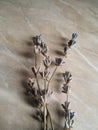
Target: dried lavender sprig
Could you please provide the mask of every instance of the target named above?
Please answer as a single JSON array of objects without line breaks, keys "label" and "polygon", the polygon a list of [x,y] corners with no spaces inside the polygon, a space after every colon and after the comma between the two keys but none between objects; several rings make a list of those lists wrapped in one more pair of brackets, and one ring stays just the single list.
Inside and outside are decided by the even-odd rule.
[{"label": "dried lavender sprig", "polygon": [[72,127],[74,123],[73,117],[75,116],[75,112],[71,112],[71,109],[70,111],[69,106],[70,102],[68,101],[68,97],[70,86],[68,84],[72,78],[72,77],[71,73],[66,71],[63,75],[65,82],[63,87],[63,91],[61,92],[65,92],[63,93],[67,94],[67,98],[65,104],[62,104],[63,110],[64,108],[65,116],[65,124],[64,129],[66,130],[70,130]]},{"label": "dried lavender sprig", "polygon": [[35,47],[35,51],[36,53],[40,53],[44,56],[47,57],[48,49],[48,47],[42,38],[42,37],[41,33],[40,35],[33,38],[33,42]]},{"label": "dried lavender sprig", "polygon": [[69,40],[68,44],[69,48],[72,46],[76,44],[76,43],[75,39],[79,36],[78,35],[77,33],[73,33],[72,36],[71,40]]}]

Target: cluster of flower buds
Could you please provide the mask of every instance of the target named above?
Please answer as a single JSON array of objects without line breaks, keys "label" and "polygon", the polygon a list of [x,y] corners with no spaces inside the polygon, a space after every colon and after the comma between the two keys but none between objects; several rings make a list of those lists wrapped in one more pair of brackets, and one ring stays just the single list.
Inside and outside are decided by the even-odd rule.
[{"label": "cluster of flower buds", "polygon": [[69,83],[72,79],[72,74],[69,72],[67,71],[66,70],[64,74],[63,72],[64,82],[65,80],[65,85],[68,85]]},{"label": "cluster of flower buds", "polygon": [[42,110],[38,110],[36,113],[36,117],[39,121],[44,122],[44,112]]},{"label": "cluster of flower buds", "polygon": [[73,33],[72,36],[71,40],[69,40],[68,44],[69,48],[75,44],[76,44],[76,43],[75,39],[79,36],[78,35],[77,33]]},{"label": "cluster of flower buds", "polygon": [[68,44],[65,44],[64,49],[64,55],[67,55],[69,49]]},{"label": "cluster of flower buds", "polygon": [[[50,129],[48,130],[54,130],[52,120],[50,113],[48,109],[49,104],[53,98],[53,92],[49,90],[49,86],[52,79],[58,67],[62,65],[65,65],[66,62],[61,58],[58,57],[54,59],[55,68],[52,74],[50,74],[49,69],[52,63],[51,57],[47,54],[48,52],[48,48],[46,44],[42,38],[42,35],[38,35],[38,36],[33,37],[34,48],[35,58],[35,65],[36,66],[32,67],[32,70],[34,78],[29,78],[27,82],[27,92],[32,98],[34,103],[37,105],[38,109],[38,110],[35,115],[38,120],[44,123],[44,130]],[[62,86],[62,91],[67,97],[66,101],[62,105],[62,107],[64,111],[65,122],[64,127],[66,130],[70,130],[73,127],[74,121],[73,117],[75,116],[75,112],[73,112],[69,109],[69,105],[70,103],[68,99],[68,97],[69,91],[71,87],[70,88],[69,84],[72,79],[72,76],[70,72],[66,71],[63,73],[64,81],[63,88]],[[64,50],[64,54],[67,54],[68,49],[77,42],[74,40],[76,39],[78,35],[77,33],[73,33],[72,36],[71,40],[65,45]],[[37,60],[37,55],[35,54],[42,54],[44,58],[43,60],[44,70],[42,71],[40,71],[40,67],[38,67]],[[43,82],[42,86],[39,81],[39,77],[40,75],[42,80],[43,78]],[[47,127],[49,123],[49,119],[50,121],[51,129]],[[37,88],[35,87],[35,83],[37,86]],[[36,80],[36,83],[35,82]]]},{"label": "cluster of flower buds", "polygon": [[27,81],[27,86],[26,90],[27,88],[27,93],[31,95],[35,95],[33,96],[37,95],[37,91],[34,86],[35,81],[34,78],[29,78]]},{"label": "cluster of flower buds", "polygon": [[38,36],[33,37],[34,49],[34,50],[36,54],[41,53],[42,55],[47,56],[48,51],[48,47],[42,38],[42,35],[41,34]]},{"label": "cluster of flower buds", "polygon": [[34,86],[35,80],[34,78],[28,78],[27,83],[27,88],[26,86],[27,94],[28,94],[32,97],[38,106],[41,106],[42,102],[42,100],[40,96],[39,97],[39,93],[38,88],[37,90]]},{"label": "cluster of flower buds", "polygon": [[65,81],[63,85],[64,85],[63,88],[62,92],[66,94],[67,94],[67,99],[63,105],[62,103],[63,110],[64,108],[64,113],[65,121],[64,128],[67,130],[67,129],[71,129],[73,127],[74,121],[73,117],[75,116],[75,112],[71,112],[71,110],[69,108],[70,101],[69,103],[68,98],[68,94],[69,90],[71,87],[70,88],[69,84],[72,79],[72,76],[70,72],[66,71],[67,72],[63,73],[64,81]]},{"label": "cluster of flower buds", "polygon": [[73,127],[74,123],[74,119],[73,119],[75,115],[75,112],[71,112],[71,109],[70,111],[69,106],[70,102],[66,101],[63,105],[62,103],[63,110],[64,108],[64,112],[65,116],[64,114],[65,118],[65,125],[64,126],[66,130]]},{"label": "cluster of flower buds", "polygon": [[68,90],[69,91],[71,87],[68,85],[64,84],[62,92],[68,94]]},{"label": "cluster of flower buds", "polygon": [[65,63],[65,61],[61,58],[55,58],[55,65],[58,66],[66,64]]},{"label": "cluster of flower buds", "polygon": [[51,65],[52,61],[50,56],[48,56],[44,58],[43,62],[46,70],[47,70],[50,65]]},{"label": "cluster of flower buds", "polygon": [[64,53],[66,56],[69,49],[70,48],[74,45],[76,44],[76,40],[75,40],[78,36],[78,34],[77,33],[73,33],[72,36],[71,40],[67,41],[69,42],[64,46]]}]

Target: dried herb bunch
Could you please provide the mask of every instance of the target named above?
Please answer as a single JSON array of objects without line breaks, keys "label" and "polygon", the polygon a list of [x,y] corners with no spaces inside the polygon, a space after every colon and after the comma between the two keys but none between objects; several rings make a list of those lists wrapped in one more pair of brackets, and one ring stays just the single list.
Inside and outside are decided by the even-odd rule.
[{"label": "dried herb bunch", "polygon": [[[48,46],[47,46],[42,37],[42,35],[37,36],[33,37],[33,47],[35,58],[35,63],[33,67],[32,68],[33,76],[28,78],[26,90],[27,90],[28,95],[30,95],[33,100],[31,101],[36,104],[37,108],[36,115],[35,115],[37,119],[43,123],[43,129],[46,130],[54,130],[54,128],[52,118],[48,107],[50,102],[50,100],[52,97],[53,93],[50,89],[50,83],[54,75],[57,70],[58,67],[62,65],[65,65],[65,63],[64,59],[58,57],[53,60],[49,54],[48,55],[49,51]],[[62,104],[63,110],[64,108],[64,112],[65,122],[64,129],[68,129],[70,130],[72,127],[74,122],[73,118],[75,113],[70,111],[69,106],[70,102],[67,100],[69,100],[68,97],[70,87],[69,84],[72,78],[72,76],[70,72],[66,71],[63,75],[64,79],[64,83],[62,88],[63,90],[61,91],[67,95],[67,98],[64,104]],[[68,42],[67,47],[69,48],[76,43],[74,39],[77,37],[77,34],[75,33],[72,34],[72,39]],[[43,58],[42,63],[42,69],[41,67],[37,62],[37,55],[42,55]],[[53,61],[55,66],[54,69],[54,70],[51,74],[50,67]],[[41,84],[40,82],[41,80]],[[43,85],[42,83],[43,81]]]}]

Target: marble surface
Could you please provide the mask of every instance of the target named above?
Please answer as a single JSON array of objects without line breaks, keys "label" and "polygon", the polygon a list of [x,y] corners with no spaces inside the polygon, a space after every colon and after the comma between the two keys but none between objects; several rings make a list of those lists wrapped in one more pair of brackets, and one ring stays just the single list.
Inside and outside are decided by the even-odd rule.
[{"label": "marble surface", "polygon": [[[63,45],[67,39],[70,39],[73,32],[77,32],[79,35],[76,46],[72,48],[66,60],[66,66],[60,68],[57,72],[63,72],[66,70],[72,71],[73,79],[70,86],[72,86],[70,94],[71,107],[73,111],[77,113],[75,120],[75,124],[73,130],[98,130],[98,74],[98,0],[0,0],[0,130],[40,130],[41,123],[40,123],[32,117],[36,110],[33,106],[31,101],[25,93],[24,82],[26,78],[30,75],[32,75],[31,68],[34,62],[31,43],[32,42],[31,37],[38,34],[42,34],[44,39],[48,45],[50,49],[50,53],[52,57],[62,57],[61,53],[59,53],[63,51]],[[58,130],[62,129],[63,120],[60,103],[65,102],[65,96],[61,93],[60,89],[60,85],[57,81],[59,77],[57,74],[52,83],[52,88],[55,94],[55,99],[53,99],[53,104],[50,108],[55,126]]]}]

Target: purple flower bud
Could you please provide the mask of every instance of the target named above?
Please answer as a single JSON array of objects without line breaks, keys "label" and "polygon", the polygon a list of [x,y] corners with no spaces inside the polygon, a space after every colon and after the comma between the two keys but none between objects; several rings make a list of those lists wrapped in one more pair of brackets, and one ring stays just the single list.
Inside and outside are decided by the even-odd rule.
[{"label": "purple flower bud", "polygon": [[78,34],[77,33],[73,33],[72,35],[72,39],[76,39],[78,36]]},{"label": "purple flower bud", "polygon": [[66,86],[64,83],[63,91],[62,92],[67,94],[69,90],[71,87],[70,86]]},{"label": "purple flower bud", "polygon": [[64,65],[65,64],[65,60],[64,62],[62,58],[55,58],[55,65],[59,66],[60,65]]},{"label": "purple flower bud", "polygon": [[51,64],[52,62],[50,57],[49,56],[47,57],[43,60],[44,64],[44,65],[47,69]]}]

